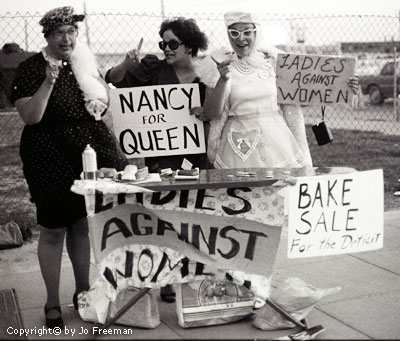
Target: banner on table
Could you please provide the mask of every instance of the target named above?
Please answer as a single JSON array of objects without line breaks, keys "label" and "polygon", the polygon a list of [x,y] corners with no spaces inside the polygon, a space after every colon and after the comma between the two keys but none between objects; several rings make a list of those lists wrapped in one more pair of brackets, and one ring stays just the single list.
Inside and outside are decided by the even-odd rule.
[{"label": "banner on table", "polygon": [[190,115],[190,108],[201,106],[198,84],[178,84],[174,85],[151,86],[139,87],[110,89],[110,102],[115,136],[119,142],[122,150],[127,158],[133,158],[157,156],[205,153],[205,142],[203,122],[197,119],[194,115]]},{"label": "banner on table", "polygon": [[355,58],[349,57],[330,56],[320,55],[284,54],[278,54],[277,65],[277,76],[278,102],[288,104],[315,105],[328,105],[326,106],[338,105],[351,106],[354,94],[347,83],[350,77],[354,76],[355,68]]},{"label": "banner on table", "polygon": [[279,193],[280,187],[272,187],[209,189],[143,193],[126,197],[125,203],[118,205],[89,217],[90,236],[92,249],[97,263],[105,277],[115,288],[128,285],[139,287],[147,286],[155,287],[169,283],[187,282],[198,276],[214,275],[220,271],[224,274],[230,270],[233,278],[238,277],[237,273],[247,274],[246,281],[253,276],[265,278],[271,275],[280,238],[284,212],[283,205],[283,198]]},{"label": "banner on table", "polygon": [[384,206],[383,197],[383,170],[372,170],[352,173],[298,178],[295,186],[289,188],[288,233],[288,258],[299,258],[351,253],[378,249],[383,247]]}]

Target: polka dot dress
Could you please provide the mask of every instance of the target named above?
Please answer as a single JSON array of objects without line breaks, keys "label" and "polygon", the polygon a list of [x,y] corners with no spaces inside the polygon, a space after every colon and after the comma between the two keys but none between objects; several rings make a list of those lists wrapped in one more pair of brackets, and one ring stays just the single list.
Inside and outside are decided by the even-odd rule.
[{"label": "polka dot dress", "polygon": [[[118,151],[113,138],[103,121],[97,121],[85,110],[83,95],[68,62],[63,61],[63,65],[50,97],[42,119],[38,124],[25,126],[21,136],[20,153],[23,164],[24,175],[28,183],[32,201],[36,204],[38,223],[44,227],[53,228],[68,226],[86,215],[84,197],[71,192],[70,189],[75,179],[79,179],[82,171],[82,152],[88,143],[97,153],[98,168],[107,167],[122,170],[128,162]],[[13,102],[20,98],[33,96],[45,79],[46,62],[43,57],[42,53],[38,53],[20,64],[12,89],[12,98]]]}]

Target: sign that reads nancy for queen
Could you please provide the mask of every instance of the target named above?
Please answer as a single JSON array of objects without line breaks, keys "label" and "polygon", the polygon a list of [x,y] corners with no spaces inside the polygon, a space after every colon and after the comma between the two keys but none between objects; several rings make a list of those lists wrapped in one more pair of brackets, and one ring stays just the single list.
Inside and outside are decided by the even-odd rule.
[{"label": "sign that reads nancy for queen", "polygon": [[177,84],[175,85],[151,86],[128,88],[110,89],[110,95],[114,132],[126,157],[131,158],[147,157],[165,155],[176,155],[205,153],[205,142],[203,122],[197,119],[194,115],[190,115],[190,108],[201,106],[198,84]]},{"label": "sign that reads nancy for queen", "polygon": [[322,256],[359,252],[379,249],[383,247],[384,206],[383,201],[383,174],[382,170],[365,171],[342,174],[298,178],[296,185],[289,189],[288,258],[297,258]]}]

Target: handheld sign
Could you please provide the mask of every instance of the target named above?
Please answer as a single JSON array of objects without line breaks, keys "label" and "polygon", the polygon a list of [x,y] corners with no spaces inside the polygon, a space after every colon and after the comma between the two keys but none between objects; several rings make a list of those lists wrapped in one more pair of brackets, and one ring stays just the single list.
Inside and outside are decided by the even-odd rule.
[{"label": "handheld sign", "polygon": [[144,192],[137,196],[125,196],[121,205],[116,200],[111,203],[107,200],[97,202],[98,212],[88,218],[91,243],[96,264],[110,285],[111,292],[130,286],[156,288],[167,284],[188,282],[203,276],[224,276],[226,272],[236,280],[244,281],[246,286],[262,297],[269,293],[270,280],[281,234],[281,228],[284,220],[283,207],[284,200],[281,194],[282,186],[254,187],[243,187],[239,184],[239,188],[196,189],[191,190],[154,192]]},{"label": "handheld sign", "polygon": [[372,170],[345,174],[298,178],[296,185],[289,188],[288,258],[299,258],[351,253],[378,249],[383,247],[383,227],[384,223],[383,212],[383,170]]},{"label": "handheld sign", "polygon": [[118,248],[133,244],[150,244],[175,250],[195,261],[217,268],[224,269],[238,270],[261,275],[269,275],[273,265],[281,231],[278,227],[236,217],[223,217],[191,212],[160,210],[150,210],[140,205],[124,204],[97,214],[89,219],[100,227],[92,233],[95,257],[99,264],[105,259],[109,253]]},{"label": "handheld sign", "polygon": [[172,155],[193,154],[205,153],[205,140],[203,122],[197,119],[194,115],[190,115],[190,108],[201,106],[198,84],[177,84],[175,85],[149,86],[141,87],[110,89],[110,96],[114,132],[126,157],[131,158]]},{"label": "handheld sign", "polygon": [[353,96],[353,92],[347,83],[350,77],[354,76],[355,70],[355,58],[334,56],[316,55],[284,54],[278,54],[277,63],[277,77],[278,99],[278,103],[289,104],[314,105],[334,105],[351,106]]}]

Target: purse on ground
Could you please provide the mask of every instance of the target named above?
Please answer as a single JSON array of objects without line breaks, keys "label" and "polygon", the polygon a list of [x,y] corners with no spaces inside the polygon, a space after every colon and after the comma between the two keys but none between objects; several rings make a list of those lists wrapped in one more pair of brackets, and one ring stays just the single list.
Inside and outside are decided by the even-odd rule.
[{"label": "purse on ground", "polygon": [[[159,326],[161,322],[160,317],[157,300],[155,294],[151,292],[149,292],[141,298],[115,322],[115,324],[133,327],[136,327],[149,329],[153,329]],[[111,318],[131,299],[141,290],[133,287],[129,287],[118,294],[116,300],[110,304],[109,314],[109,318]]]}]

